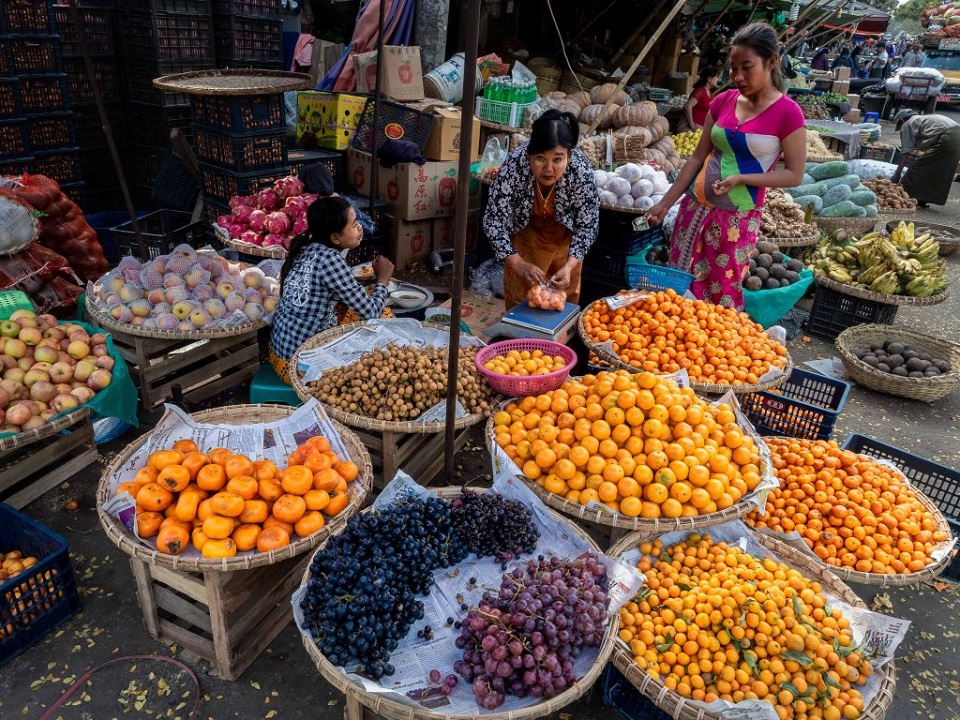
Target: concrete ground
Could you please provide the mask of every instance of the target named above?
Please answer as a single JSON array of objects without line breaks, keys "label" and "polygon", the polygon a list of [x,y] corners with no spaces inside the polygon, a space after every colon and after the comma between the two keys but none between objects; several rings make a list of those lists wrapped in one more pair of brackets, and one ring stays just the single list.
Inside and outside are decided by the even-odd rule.
[{"label": "concrete ground", "polygon": [[[343,715],[344,697],[321,677],[303,648],[295,626],[289,623],[239,680],[229,683],[211,673],[210,664],[173,645],[152,639],[143,628],[133,580],[126,556],[109,543],[97,519],[95,496],[103,466],[133,435],[100,448],[101,460],[24,509],[31,517],[67,537],[83,605],[82,611],[55,632],[0,669],[0,718],[39,718],[83,672],[124,654],[166,655],[184,661],[200,679],[198,719],[258,718],[338,720]],[[899,589],[853,586],[863,600],[881,611],[912,621],[910,632],[897,653],[898,682],[896,695],[887,717],[897,719],[959,720],[960,716],[960,586],[950,582],[929,582],[913,588]],[[934,405],[908,401],[854,387],[838,420],[833,438],[842,441],[851,433],[865,434],[955,468],[960,468],[960,391]],[[53,715],[68,720],[103,720],[107,718],[186,718],[199,692],[186,673],[177,667],[153,661],[140,660],[107,666]],[[954,289],[944,304],[925,308],[901,308],[895,323],[955,340],[960,339],[960,298]],[[598,684],[587,696],[550,717],[562,718],[611,718]],[[788,344],[795,363],[835,354],[831,344],[800,335]],[[960,184],[955,184],[948,205],[918,212],[915,218],[960,226]],[[462,457],[465,479],[490,471],[479,432]],[[960,253],[948,259],[949,280],[960,288]],[[884,141],[895,140],[893,129],[885,124]],[[70,513],[64,504],[76,499],[80,509]]]}]

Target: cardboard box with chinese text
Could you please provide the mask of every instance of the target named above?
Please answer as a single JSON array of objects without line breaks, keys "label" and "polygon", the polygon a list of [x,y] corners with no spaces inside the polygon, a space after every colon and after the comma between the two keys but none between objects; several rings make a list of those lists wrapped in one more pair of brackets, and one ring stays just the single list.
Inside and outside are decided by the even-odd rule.
[{"label": "cardboard box with chinese text", "polygon": [[408,270],[413,263],[424,263],[428,260],[432,247],[432,238],[433,220],[408,221],[388,215],[391,231],[390,239],[389,256],[399,271]]},{"label": "cardboard box with chinese text", "polygon": [[[424,99],[423,73],[419,46],[383,46],[384,58],[382,70],[381,91],[384,97],[402,102],[416,101]],[[355,72],[359,92],[374,93],[376,83],[377,51],[354,54]]]},{"label": "cardboard box with chinese text", "polygon": [[414,163],[401,163],[389,169],[380,167],[379,172],[379,197],[391,206],[393,214],[405,220],[420,220],[453,215],[455,209],[457,189],[457,162],[428,162],[421,166]]}]

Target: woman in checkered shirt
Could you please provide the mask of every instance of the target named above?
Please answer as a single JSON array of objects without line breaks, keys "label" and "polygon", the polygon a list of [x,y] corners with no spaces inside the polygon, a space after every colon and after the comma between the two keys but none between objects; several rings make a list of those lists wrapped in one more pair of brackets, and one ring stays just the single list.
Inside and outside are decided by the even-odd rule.
[{"label": "woman in checkered shirt", "polygon": [[394,264],[383,255],[374,260],[373,267],[376,283],[369,294],[357,280],[341,252],[358,247],[363,239],[363,230],[353,206],[340,196],[317,199],[307,211],[308,231],[294,238],[281,271],[281,299],[274,315],[270,341],[270,362],[280,378],[289,384],[288,364],[299,347],[311,337],[338,324],[335,306],[341,302],[365,320],[380,317],[384,310],[387,298],[387,285],[393,274]]}]

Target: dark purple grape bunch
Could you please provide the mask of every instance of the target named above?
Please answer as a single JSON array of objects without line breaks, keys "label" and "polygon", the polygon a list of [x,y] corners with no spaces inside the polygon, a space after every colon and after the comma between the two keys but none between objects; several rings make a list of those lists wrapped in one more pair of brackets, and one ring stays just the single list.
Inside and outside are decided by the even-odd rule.
[{"label": "dark purple grape bunch", "polygon": [[520,502],[507,499],[495,492],[479,493],[464,489],[459,497],[452,501],[451,517],[457,534],[468,553],[473,553],[480,557],[494,557],[499,562],[504,563],[519,555],[532,553],[535,549],[539,538],[539,530],[533,522],[531,511]]},{"label": "dark purple grape bunch", "polygon": [[588,554],[572,561],[556,557],[528,562],[525,568],[517,568],[503,576],[499,594],[485,593],[478,607],[470,610],[462,623],[461,634],[455,642],[464,656],[454,664],[454,670],[471,683],[478,705],[490,711],[502,705],[507,694],[522,697],[550,698],[562,692],[576,682],[574,663],[584,647],[598,647],[603,640],[607,601],[607,579],[604,565],[596,555]]}]

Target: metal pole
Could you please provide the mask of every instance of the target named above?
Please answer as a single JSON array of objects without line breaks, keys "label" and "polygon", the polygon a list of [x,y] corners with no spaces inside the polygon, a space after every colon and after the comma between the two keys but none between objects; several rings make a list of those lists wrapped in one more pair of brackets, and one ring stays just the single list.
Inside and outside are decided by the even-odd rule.
[{"label": "metal pole", "polygon": [[712,32],[715,26],[717,26],[726,14],[734,0],[728,0],[726,4],[716,18],[717,19],[711,21],[707,29],[697,41],[697,47],[699,47]]},{"label": "metal pole", "polygon": [[137,214],[128,188],[121,160],[116,146],[98,82],[89,51],[83,28],[82,19],[77,4],[77,0],[70,0],[68,5],[72,24],[76,33],[91,89],[101,122],[101,126],[105,134],[109,151],[115,167],[125,205],[131,219],[131,224],[141,256],[144,260],[149,257],[140,230],[137,218]]},{"label": "metal pole", "polygon": [[458,184],[455,213],[453,274],[451,284],[451,312],[447,376],[446,419],[444,456],[447,481],[451,484],[455,481],[455,461],[457,381],[464,272],[470,173],[472,155],[476,89],[476,67],[479,35],[480,5],[481,0],[469,0],[467,4],[463,90],[458,171]]},{"label": "metal pole", "polygon": [[[379,128],[379,114],[381,98],[383,55],[383,37],[385,18],[385,6],[386,0],[379,0],[379,12],[377,38],[377,57],[373,112],[372,119],[372,142],[370,183],[368,212],[374,218],[374,206],[378,191],[379,175],[378,148],[380,139]],[[391,478],[387,478],[385,482],[390,482]]]}]

